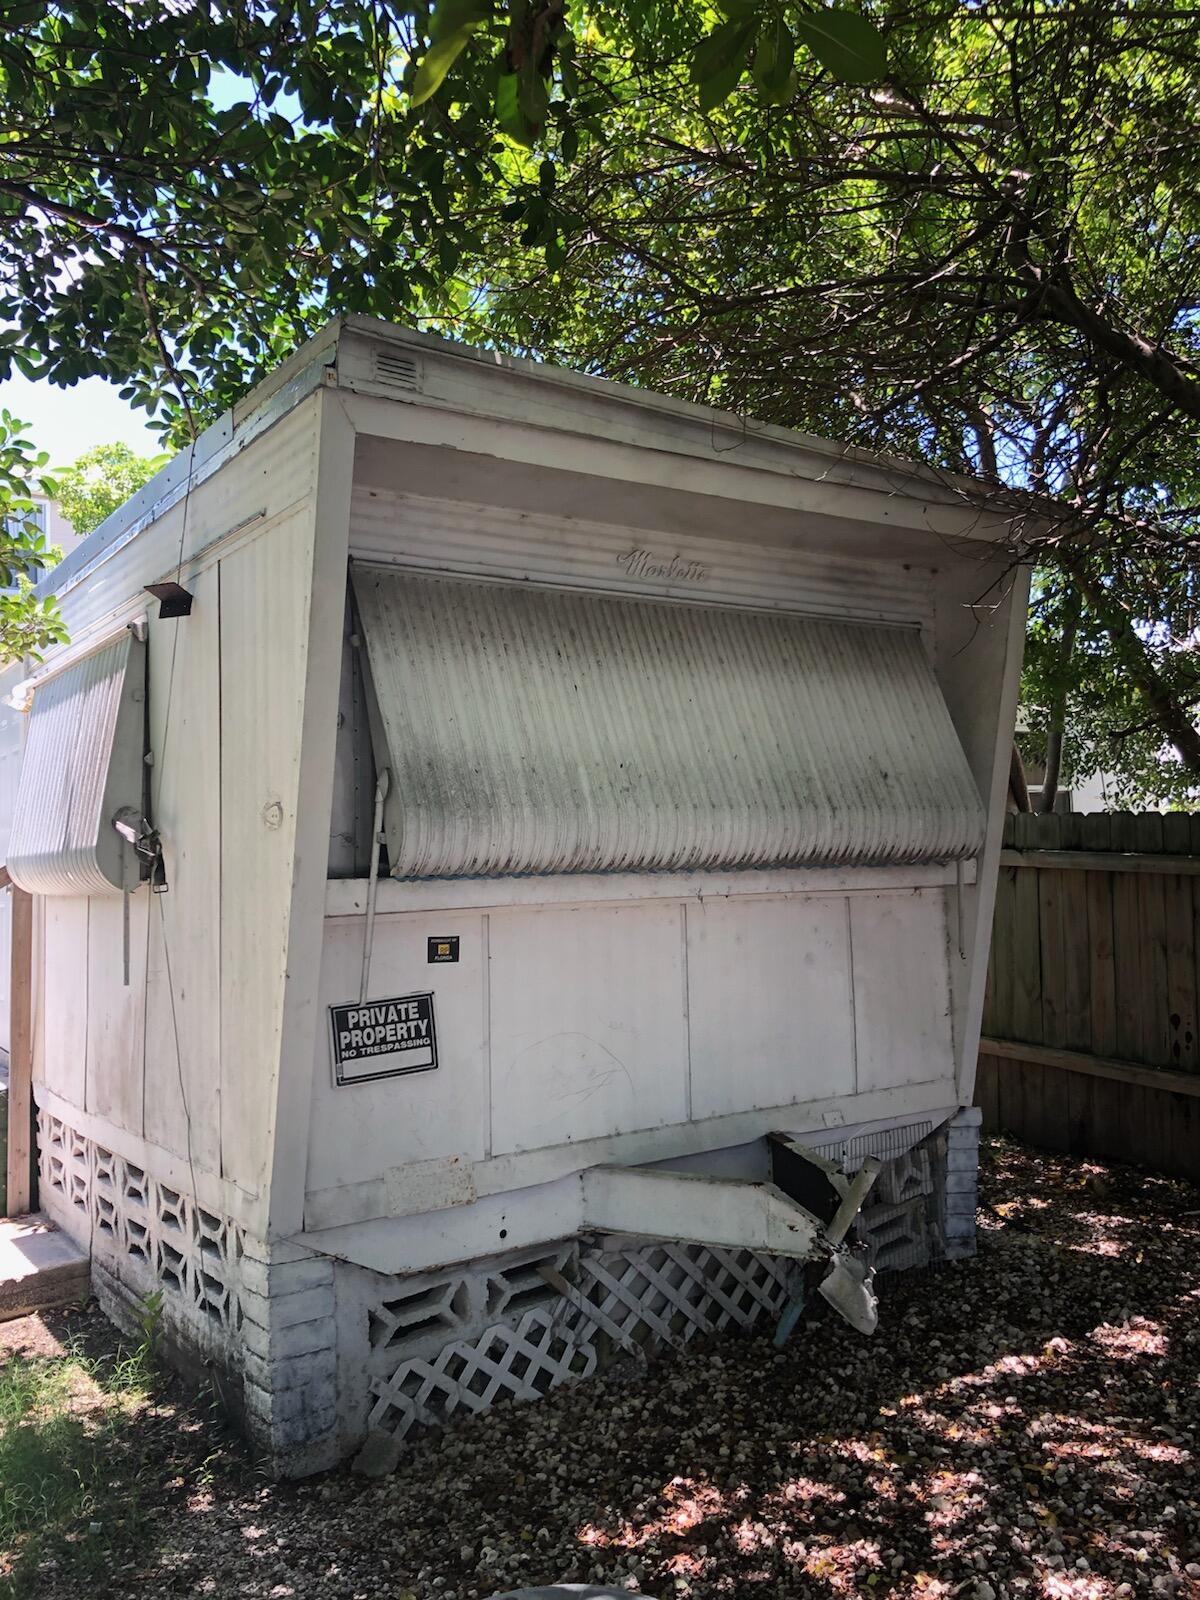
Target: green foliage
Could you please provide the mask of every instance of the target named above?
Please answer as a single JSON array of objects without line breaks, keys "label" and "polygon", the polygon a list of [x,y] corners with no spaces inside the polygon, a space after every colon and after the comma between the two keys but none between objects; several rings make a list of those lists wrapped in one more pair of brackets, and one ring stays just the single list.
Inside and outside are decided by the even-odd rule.
[{"label": "green foliage", "polygon": [[[64,384],[93,372],[115,379],[181,443],[335,312],[378,315],[545,357],[1002,483],[1014,496],[1014,559],[1036,548],[1049,579],[1078,561],[1117,605],[1106,621],[1086,606],[1074,658],[1106,692],[1105,721],[1081,722],[1074,741],[1145,773],[1120,687],[1131,681],[1130,644],[1112,617],[1132,618],[1134,644],[1171,698],[1188,692],[1192,637],[1163,615],[1161,572],[1191,570],[1200,535],[1197,435],[1200,409],[1200,13],[1176,0],[1080,0],[1068,7],[865,0],[861,7],[769,0],[549,0],[226,0],[218,7],[96,0],[10,7],[0,59],[0,363]],[[1067,698],[1077,720],[1087,699],[1081,686]]]},{"label": "green foliage", "polygon": [[[1062,660],[1063,616],[1070,606],[1071,585],[1052,567],[1038,572],[1033,588],[1021,696],[1029,727],[1018,741],[1027,762],[1042,762],[1054,703],[1065,696],[1065,741],[1060,787],[1072,787],[1102,773],[1112,801],[1131,810],[1162,806],[1187,807],[1196,805],[1197,779],[1170,749],[1153,712],[1098,619],[1083,607],[1070,661]],[[1156,665],[1172,696],[1194,716],[1200,705],[1200,667],[1195,654],[1196,629],[1200,621],[1200,576],[1191,562],[1161,562],[1149,572],[1119,573],[1115,581],[1120,590],[1138,599],[1137,627],[1154,647]]]},{"label": "green foliage", "polygon": [[[528,178],[527,149],[569,161],[587,137],[604,141],[605,113],[623,93],[603,5],[567,16],[563,0],[407,0],[383,8],[371,0],[228,0],[218,7],[154,3],[131,8],[121,0],[34,1],[7,10],[0,72],[0,380],[13,369],[66,386],[86,375],[104,375],[182,444],[336,311],[405,319],[451,314],[470,300],[471,287],[459,264],[479,264],[484,229]],[[738,49],[710,48],[687,101],[711,109],[748,63],[752,38],[763,100],[785,97],[795,51],[857,81],[883,71],[883,44],[871,23],[852,11],[737,0],[732,23],[689,3],[666,9],[655,47],[681,69],[707,29],[714,38],[733,28]],[[556,212],[552,224],[537,230],[539,246],[555,252],[571,220]],[[630,10],[653,35],[655,8],[636,0]]]},{"label": "green foliage", "polygon": [[38,1592],[40,1562],[55,1559],[60,1576],[83,1583],[111,1578],[114,1557],[127,1551],[142,1531],[145,1492],[140,1459],[130,1451],[129,1424],[149,1398],[143,1371],[120,1359],[92,1359],[79,1347],[63,1358],[32,1358],[11,1354],[0,1369],[0,1598],[14,1600]]},{"label": "green foliage", "polygon": [[137,1305],[135,1315],[140,1336],[140,1341],[135,1354],[137,1358],[151,1364],[157,1357],[163,1322],[164,1292],[160,1289],[148,1293]]},{"label": "green foliage", "polygon": [[31,585],[42,567],[52,564],[58,553],[50,546],[35,517],[35,494],[54,494],[55,484],[42,472],[49,458],[43,453],[37,453],[26,435],[25,427],[6,410],[0,410],[0,664],[29,655],[38,660],[47,645],[66,639],[66,633],[53,598],[37,600]]},{"label": "green foliage", "polygon": [[92,531],[144,485],[167,462],[168,456],[140,457],[125,443],[96,446],[83,454],[71,466],[56,471],[57,499],[63,514],[78,534],[83,535]]}]

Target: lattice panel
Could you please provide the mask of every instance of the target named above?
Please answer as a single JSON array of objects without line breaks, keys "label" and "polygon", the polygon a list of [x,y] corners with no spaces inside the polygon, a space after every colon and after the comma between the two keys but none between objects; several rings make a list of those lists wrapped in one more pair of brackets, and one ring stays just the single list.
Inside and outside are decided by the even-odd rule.
[{"label": "lattice panel", "polygon": [[[487,1271],[437,1282],[419,1279],[404,1300],[395,1294],[370,1308],[373,1349],[368,1426],[404,1437],[419,1426],[441,1423],[460,1410],[481,1411],[499,1399],[532,1400],[567,1381],[591,1375],[614,1350],[646,1350],[665,1344],[679,1347],[696,1334],[752,1325],[764,1314],[778,1315],[787,1299],[792,1264],[751,1253],[663,1243],[621,1253],[583,1253],[573,1262],[571,1246],[561,1247],[549,1261],[560,1278],[573,1267],[577,1275],[569,1294],[558,1293],[536,1270],[545,1257],[500,1264]],[[492,1323],[473,1339],[455,1338],[430,1354],[415,1355],[412,1346],[433,1336],[445,1317],[462,1314],[480,1292],[480,1283],[489,1287],[493,1304],[511,1320]],[[534,1294],[542,1303],[521,1309]],[[452,1311],[457,1298],[463,1312]]]},{"label": "lattice panel", "polygon": [[750,1328],[763,1314],[779,1312],[787,1299],[792,1267],[788,1262],[743,1251],[666,1243],[616,1255],[584,1256],[580,1262],[581,1288],[580,1313],[624,1349],[662,1344],[679,1347],[698,1333],[713,1333],[731,1326]]},{"label": "lattice panel", "polygon": [[90,1215],[93,1248],[113,1261],[125,1260],[136,1276],[181,1298],[195,1315],[233,1332],[241,1326],[242,1314],[237,1287],[242,1248],[241,1233],[231,1222],[199,1207],[191,1197],[163,1183],[136,1164],[80,1135],[60,1119],[39,1111],[40,1181],[64,1203]]},{"label": "lattice panel", "polygon": [[368,1426],[404,1437],[418,1425],[443,1422],[461,1409],[479,1413],[500,1399],[529,1400],[539,1398],[562,1383],[593,1374],[599,1360],[592,1342],[564,1325],[559,1306],[527,1311],[514,1328],[502,1324],[488,1330],[475,1342],[453,1341],[429,1360],[415,1359],[402,1362],[388,1379],[373,1382]]}]

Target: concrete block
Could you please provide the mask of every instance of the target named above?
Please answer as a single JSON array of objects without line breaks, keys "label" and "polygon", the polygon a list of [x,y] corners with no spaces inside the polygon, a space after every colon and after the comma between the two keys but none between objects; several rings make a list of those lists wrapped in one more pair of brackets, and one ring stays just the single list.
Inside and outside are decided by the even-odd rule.
[{"label": "concrete block", "polygon": [[12,1319],[50,1308],[79,1302],[87,1298],[90,1291],[90,1266],[88,1253],[41,1215],[0,1222],[0,1320]]},{"label": "concrete block", "polygon": [[253,1258],[243,1258],[240,1275],[241,1284],[248,1293],[271,1298],[304,1290],[331,1285],[333,1280],[333,1265],[332,1260],[309,1258],[300,1261],[281,1264],[264,1262]]},{"label": "concrete block", "polygon": [[403,1441],[395,1435],[378,1430],[372,1430],[351,1465],[351,1470],[357,1474],[373,1479],[388,1476],[396,1469],[403,1451]]},{"label": "concrete block", "polygon": [[243,1259],[256,1261],[265,1265],[283,1265],[314,1260],[313,1253],[310,1248],[279,1240],[268,1242],[247,1234],[243,1242]]},{"label": "concrete block", "polygon": [[337,1392],[335,1381],[325,1379],[319,1382],[281,1391],[267,1391],[254,1384],[247,1384],[244,1392],[246,1411],[255,1423],[267,1429],[282,1442],[285,1433],[292,1443],[318,1435],[335,1424]]},{"label": "concrete block", "polygon": [[334,1311],[334,1298],[332,1276],[329,1282],[321,1287],[304,1289],[279,1296],[272,1296],[269,1303],[269,1318],[272,1329],[280,1329],[332,1315]]},{"label": "concrete block", "polygon": [[278,1361],[307,1355],[333,1348],[336,1338],[336,1322],[332,1313],[323,1317],[314,1317],[303,1323],[267,1329],[248,1321],[243,1324],[242,1339],[245,1348],[265,1360]]}]

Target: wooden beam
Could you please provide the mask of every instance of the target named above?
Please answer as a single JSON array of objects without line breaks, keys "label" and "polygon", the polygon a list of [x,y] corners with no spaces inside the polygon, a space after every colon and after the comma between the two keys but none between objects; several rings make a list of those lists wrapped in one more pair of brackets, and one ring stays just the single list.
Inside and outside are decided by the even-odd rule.
[{"label": "wooden beam", "polygon": [[1120,852],[1095,852],[1079,850],[1024,850],[1005,848],[1000,853],[1000,867],[1015,867],[1152,874],[1200,875],[1200,855],[1140,854]]},{"label": "wooden beam", "polygon": [[1166,1092],[1200,1098],[1200,1075],[1155,1068],[1114,1058],[1094,1056],[1085,1053],[1035,1044],[985,1037],[980,1040],[979,1054],[1057,1068],[1066,1071],[1133,1084]]},{"label": "wooden beam", "polygon": [[32,1004],[33,904],[31,895],[13,885],[10,890],[11,904],[10,1019],[9,1044],[9,1093],[7,1151],[7,1214],[12,1218],[30,1213],[34,1202],[34,1153],[32,1083]]}]

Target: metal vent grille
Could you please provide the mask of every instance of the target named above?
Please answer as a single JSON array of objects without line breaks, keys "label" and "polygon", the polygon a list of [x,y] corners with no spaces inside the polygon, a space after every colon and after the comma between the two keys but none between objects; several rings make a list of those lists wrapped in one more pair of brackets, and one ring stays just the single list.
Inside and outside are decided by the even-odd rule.
[{"label": "metal vent grille", "polygon": [[392,392],[416,393],[421,390],[421,371],[419,361],[413,354],[395,348],[377,348],[374,357],[374,377],[376,384]]}]

